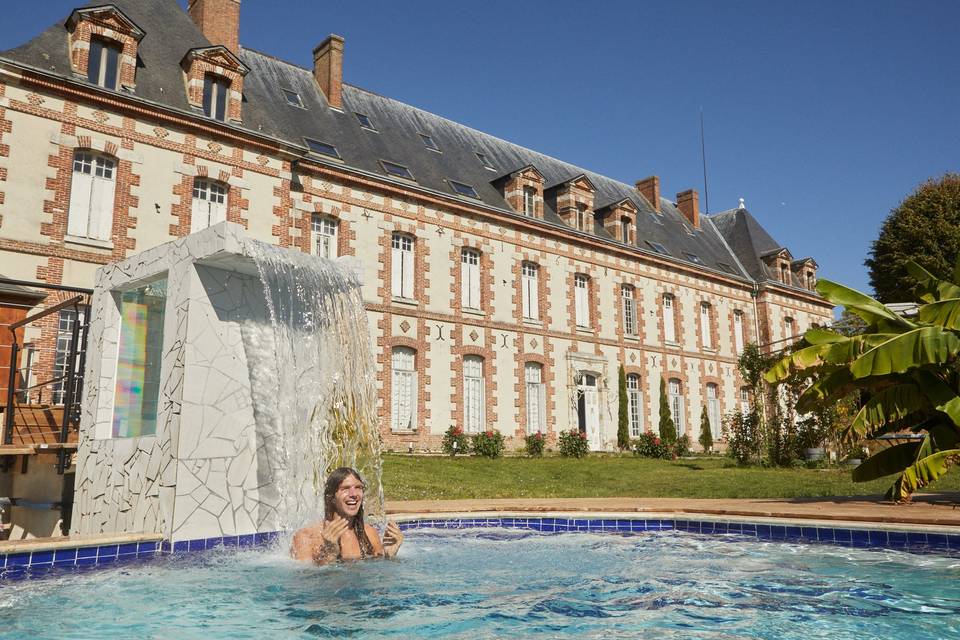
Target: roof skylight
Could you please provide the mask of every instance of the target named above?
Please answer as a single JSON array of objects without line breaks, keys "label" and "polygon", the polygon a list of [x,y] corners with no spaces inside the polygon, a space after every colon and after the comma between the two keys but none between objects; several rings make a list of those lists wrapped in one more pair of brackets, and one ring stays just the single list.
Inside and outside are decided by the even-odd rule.
[{"label": "roof skylight", "polygon": [[656,224],[663,225],[663,223],[660,216],[656,214],[652,213],[648,213],[649,216]]},{"label": "roof skylight", "polygon": [[496,169],[492,164],[484,153],[478,152],[477,151],[476,155],[484,167],[485,168],[494,172]]},{"label": "roof skylight", "polygon": [[670,255],[669,251],[667,250],[665,246],[660,243],[648,240],[646,242],[652,249],[658,253],[665,255]]},{"label": "roof skylight", "polygon": [[286,100],[289,105],[301,108],[305,108],[300,96],[297,92],[291,90],[285,89],[281,89],[284,95]]},{"label": "roof skylight", "polygon": [[377,131],[371,120],[367,115],[357,112],[355,114],[361,126],[372,131]]},{"label": "roof skylight", "polygon": [[380,160],[381,164],[386,172],[389,174],[411,180],[415,180],[411,172],[406,166],[384,160]]},{"label": "roof skylight", "polygon": [[480,198],[473,186],[455,181],[449,180],[450,185],[458,194],[478,199]]},{"label": "roof skylight", "polygon": [[313,139],[304,137],[304,141],[311,153],[332,157],[340,159],[340,155],[335,146],[328,143]]},{"label": "roof skylight", "polygon": [[419,134],[425,145],[427,149],[437,152],[440,152],[440,148],[438,147],[436,143],[430,135],[424,134]]},{"label": "roof skylight", "polygon": [[706,265],[703,261],[698,255],[691,253],[686,253],[684,254],[689,261],[699,265]]}]

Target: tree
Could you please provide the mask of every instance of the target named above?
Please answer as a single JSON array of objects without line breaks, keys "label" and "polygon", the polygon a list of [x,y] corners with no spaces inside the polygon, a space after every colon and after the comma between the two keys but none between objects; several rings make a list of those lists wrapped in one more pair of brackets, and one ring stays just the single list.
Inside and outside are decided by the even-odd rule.
[{"label": "tree", "polygon": [[951,277],[951,269],[960,254],[960,174],[948,173],[938,179],[931,179],[921,185],[890,213],[882,225],[878,238],[872,244],[870,257],[864,261],[869,270],[869,279],[877,300],[883,303],[911,301],[911,293],[919,282],[907,270],[907,262],[912,259],[936,278],[945,279]]},{"label": "tree", "polygon": [[676,427],[673,420],[669,405],[669,400],[667,394],[665,379],[661,378],[660,391],[659,426],[659,432],[662,441],[672,443],[676,441],[677,437]]},{"label": "tree", "polygon": [[626,450],[630,448],[629,437],[629,425],[628,402],[626,376],[624,367],[621,363],[619,367],[618,380],[618,393],[619,397],[617,442],[620,450]]},{"label": "tree", "polygon": [[704,404],[702,408],[699,442],[705,452],[709,451],[713,445],[713,439],[711,431],[711,427],[708,414],[707,408]]},{"label": "tree", "polygon": [[852,420],[840,429],[840,437],[849,443],[890,433],[913,432],[918,438],[877,451],[853,471],[853,481],[861,482],[898,474],[886,496],[898,502],[909,501],[912,493],[942,477],[960,458],[960,271],[960,260],[954,266],[952,281],[940,280],[912,261],[906,266],[917,285],[920,307],[916,316],[903,317],[864,294],[826,280],[819,281],[816,289],[830,301],[858,316],[867,325],[861,334],[847,335],[828,329],[809,329],[803,337],[808,346],[792,352],[767,370],[765,377],[771,384],[799,373],[816,376],[816,380],[799,398],[795,407],[801,413],[818,404],[842,401],[854,393],[862,393],[865,400]]}]

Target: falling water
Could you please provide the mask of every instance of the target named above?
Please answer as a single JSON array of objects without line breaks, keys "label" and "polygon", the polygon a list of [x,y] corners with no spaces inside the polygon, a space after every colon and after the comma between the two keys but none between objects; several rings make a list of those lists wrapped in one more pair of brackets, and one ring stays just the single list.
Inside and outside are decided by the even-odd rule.
[{"label": "falling water", "polygon": [[323,516],[323,486],[328,473],[339,466],[350,466],[361,472],[368,486],[365,510],[375,521],[381,521],[384,513],[379,436],[375,404],[375,378],[367,319],[362,303],[359,276],[341,261],[329,261],[255,242],[251,249],[265,294],[269,323],[247,322],[241,329],[248,362],[261,461],[269,466],[259,485],[276,487],[272,501],[277,504],[277,527],[289,531]]}]

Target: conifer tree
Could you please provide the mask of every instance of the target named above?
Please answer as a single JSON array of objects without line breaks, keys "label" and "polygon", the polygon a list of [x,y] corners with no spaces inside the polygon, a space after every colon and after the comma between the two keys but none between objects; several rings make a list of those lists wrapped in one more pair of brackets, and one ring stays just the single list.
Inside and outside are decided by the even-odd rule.
[{"label": "conifer tree", "polygon": [[702,408],[699,442],[703,448],[704,452],[708,451],[712,448],[713,440],[707,408],[704,404]]},{"label": "conifer tree", "polygon": [[626,376],[623,364],[619,365],[618,382],[619,406],[617,440],[619,450],[629,449],[629,415]]},{"label": "conifer tree", "polygon": [[662,441],[671,443],[676,441],[677,437],[676,427],[671,414],[669,404],[669,400],[667,393],[666,381],[661,377],[660,394],[659,425],[660,436]]}]

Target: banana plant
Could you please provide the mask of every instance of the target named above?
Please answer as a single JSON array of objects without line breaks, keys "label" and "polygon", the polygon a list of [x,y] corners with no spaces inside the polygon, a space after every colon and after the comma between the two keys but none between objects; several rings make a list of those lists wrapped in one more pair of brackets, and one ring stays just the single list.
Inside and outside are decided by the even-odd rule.
[{"label": "banana plant", "polygon": [[803,346],[777,360],[764,374],[766,382],[776,384],[799,374],[812,382],[797,400],[796,410],[802,413],[819,405],[836,402],[858,391],[867,399],[850,422],[840,427],[840,438],[852,442],[885,434],[908,432],[918,436],[914,440],[879,451],[853,470],[853,481],[862,482],[897,474],[886,498],[907,503],[914,492],[938,480],[960,459],[960,276],[960,260],[951,275],[953,282],[940,280],[912,261],[907,268],[917,281],[918,313],[906,318],[864,294],[829,280],[819,280],[817,290],[824,298],[847,309],[867,324],[859,335],[847,336],[830,329],[814,328],[805,333]]}]

